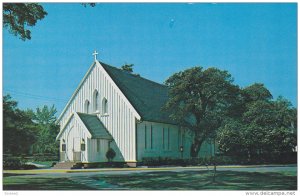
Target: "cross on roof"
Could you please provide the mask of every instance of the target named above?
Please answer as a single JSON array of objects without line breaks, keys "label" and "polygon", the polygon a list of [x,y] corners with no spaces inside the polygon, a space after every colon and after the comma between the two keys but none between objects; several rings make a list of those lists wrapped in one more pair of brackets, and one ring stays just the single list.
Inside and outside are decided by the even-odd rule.
[{"label": "cross on roof", "polygon": [[97,59],[98,51],[97,53],[96,49],[92,55],[94,56],[94,60],[96,61]]}]

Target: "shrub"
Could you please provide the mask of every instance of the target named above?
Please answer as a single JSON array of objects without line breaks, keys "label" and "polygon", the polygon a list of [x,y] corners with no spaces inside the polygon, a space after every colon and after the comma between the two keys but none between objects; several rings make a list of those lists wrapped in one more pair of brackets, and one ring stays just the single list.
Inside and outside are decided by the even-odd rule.
[{"label": "shrub", "polygon": [[116,155],[116,152],[111,148],[110,147],[106,153],[106,157],[110,163],[112,160],[113,160]]},{"label": "shrub", "polygon": [[188,162],[188,161],[181,159],[174,159],[166,157],[167,158],[157,157],[147,157],[142,159],[142,163],[140,163],[140,165],[153,166],[158,166],[169,165],[182,166],[186,166]]},{"label": "shrub", "polygon": [[29,165],[25,164],[21,166],[21,169],[27,170],[36,169],[38,168],[34,165]]},{"label": "shrub", "polygon": [[24,164],[25,166],[25,164],[24,160],[19,157],[3,157],[3,169],[10,169],[14,170],[17,169],[21,169]]},{"label": "shrub", "polygon": [[213,157],[202,157],[183,159],[161,158],[162,157],[151,157],[143,158],[142,161],[141,165],[154,166],[172,165],[181,166],[198,166],[213,165],[215,164],[220,165],[225,165],[236,164],[239,162],[238,161],[230,157],[222,156],[217,156]]},{"label": "shrub", "polygon": [[85,168],[124,168],[126,164],[123,162],[99,162],[97,163],[84,163],[83,166]]}]

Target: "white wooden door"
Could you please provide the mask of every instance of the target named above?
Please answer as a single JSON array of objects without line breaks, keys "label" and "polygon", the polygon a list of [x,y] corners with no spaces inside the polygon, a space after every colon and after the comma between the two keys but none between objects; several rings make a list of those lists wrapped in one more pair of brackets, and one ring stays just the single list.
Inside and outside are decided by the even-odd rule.
[{"label": "white wooden door", "polygon": [[74,128],[72,127],[69,131],[67,136],[66,145],[67,145],[66,148],[67,148],[66,151],[66,161],[72,161],[73,159],[73,136]]},{"label": "white wooden door", "polygon": [[74,152],[80,152],[80,138],[78,137],[74,137],[73,140],[73,146]]},{"label": "white wooden door", "polygon": [[81,157],[80,142],[80,138],[78,137],[74,137],[73,140],[73,150],[74,148],[73,155],[73,161],[81,161]]}]

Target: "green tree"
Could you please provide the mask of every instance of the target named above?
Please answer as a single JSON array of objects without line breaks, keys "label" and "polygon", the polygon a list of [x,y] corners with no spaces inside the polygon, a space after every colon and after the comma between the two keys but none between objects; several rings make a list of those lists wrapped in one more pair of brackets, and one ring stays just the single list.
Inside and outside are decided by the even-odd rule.
[{"label": "green tree", "polygon": [[133,68],[134,64],[124,64],[121,68],[121,69],[131,73],[133,72]]},{"label": "green tree", "polygon": [[[31,31],[26,27],[30,27],[35,26],[38,20],[42,20],[47,14],[47,13],[41,5],[37,3],[3,3],[3,28],[7,28],[12,35],[19,36],[24,42],[26,39],[30,40],[31,38]],[[94,3],[80,3],[85,7],[90,6],[95,8],[96,4]]]},{"label": "green tree", "polygon": [[81,3],[84,7],[91,6],[91,7],[95,7],[96,5],[96,3]]},{"label": "green tree", "polygon": [[33,118],[37,123],[42,125],[55,124],[56,118],[55,113],[56,115],[57,111],[53,104],[51,107],[46,106],[46,105],[41,108],[37,108],[35,113],[34,114]]},{"label": "green tree", "polygon": [[193,157],[197,156],[202,144],[206,139],[215,137],[216,131],[221,125],[224,118],[231,115],[230,113],[232,106],[236,105],[240,91],[237,85],[233,85],[233,79],[229,73],[215,68],[210,68],[205,70],[201,67],[194,67],[178,73],[176,73],[166,80],[165,84],[169,87],[169,99],[163,109],[172,113],[170,117],[178,122],[183,126],[188,128],[194,135],[193,143],[191,147],[190,155]]},{"label": "green tree", "polygon": [[[217,139],[220,151],[231,156],[238,156],[246,158],[251,162],[260,161],[260,162],[265,161],[271,162],[272,161],[278,162],[283,161],[283,157],[292,153],[297,144],[296,141],[296,126],[297,113],[296,109],[292,107],[291,103],[287,100],[281,97],[274,101],[271,99],[271,95],[267,89],[261,85],[254,85],[259,88],[244,88],[248,91],[243,93],[245,97],[245,109],[240,118],[235,118],[228,122],[226,122],[219,128]],[[264,92],[263,94],[268,96],[253,96],[249,100],[250,95],[258,95],[258,92]]]},{"label": "green tree", "polygon": [[242,93],[244,97],[245,101],[246,102],[248,103],[249,102],[261,100],[264,101],[271,100],[272,98],[272,94],[270,92],[263,84],[259,83],[255,83],[255,84],[249,86],[243,89]]},{"label": "green tree", "polygon": [[56,154],[58,151],[58,144],[56,141],[56,137],[58,133],[59,129],[59,126],[55,124],[56,119],[55,115],[57,111],[53,105],[49,107],[45,105],[41,108],[37,108],[35,112],[31,110],[28,111],[31,115],[38,128],[37,140],[34,145],[34,152],[37,153],[47,153]]},{"label": "green tree", "polygon": [[42,20],[47,14],[47,13],[43,8],[42,6],[37,3],[4,3],[3,6],[3,27],[8,29],[10,33],[14,34],[12,35],[19,36],[24,42],[26,39],[30,40],[31,38],[31,31],[26,28],[29,27],[35,26],[38,20]]},{"label": "green tree", "polygon": [[243,130],[243,124],[237,120],[233,119],[227,119],[219,129],[217,133],[217,140],[219,145],[218,146],[219,150],[227,155],[234,157],[244,157],[246,153],[245,151],[245,147],[246,143],[241,142],[241,141],[245,136]]},{"label": "green tree", "polygon": [[49,107],[45,106],[41,108],[37,108],[35,112],[31,110],[25,111],[18,109],[16,101],[12,100],[11,95],[7,95],[3,97],[3,138],[4,136],[3,145],[3,152],[6,153],[16,155],[20,154],[37,153],[49,153],[56,154],[58,151],[58,144],[56,141],[56,137],[60,128],[55,123],[56,119],[55,115],[57,111],[54,106]]},{"label": "green tree", "polygon": [[28,154],[30,151],[32,145],[36,140],[37,127],[35,125],[28,114],[17,107],[17,102],[13,100],[10,95],[5,95],[3,98],[3,152],[6,153],[15,155],[22,154]]}]

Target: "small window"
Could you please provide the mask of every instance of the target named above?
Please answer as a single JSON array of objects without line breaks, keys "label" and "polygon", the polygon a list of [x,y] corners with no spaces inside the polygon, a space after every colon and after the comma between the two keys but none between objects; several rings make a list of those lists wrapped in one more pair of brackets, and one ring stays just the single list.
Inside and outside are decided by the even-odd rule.
[{"label": "small window", "polygon": [[102,105],[102,114],[107,114],[108,112],[108,102],[106,98],[103,98]]},{"label": "small window", "polygon": [[100,139],[97,139],[97,152],[100,152]]},{"label": "small window", "polygon": [[62,144],[62,152],[65,152],[66,150],[66,144]]},{"label": "small window", "polygon": [[100,107],[99,100],[100,102],[99,98],[99,94],[97,90],[95,90],[93,94],[93,110],[94,112],[98,112],[99,110],[99,105]]},{"label": "small window", "polygon": [[153,128],[151,124],[151,126],[150,129],[151,127],[150,132],[150,148],[153,149]]},{"label": "small window", "polygon": [[167,138],[167,143],[168,147],[167,147],[169,151],[170,149],[170,129],[168,127],[168,130],[167,135],[168,133]]},{"label": "small window", "polygon": [[90,114],[90,104],[89,100],[86,100],[85,103],[84,108],[84,112],[88,114],[89,112]]},{"label": "small window", "polygon": [[178,143],[177,141],[178,147],[180,147],[180,137],[181,133],[179,128],[178,131]]},{"label": "small window", "polygon": [[145,128],[144,132],[145,138],[144,137],[145,141],[145,149],[147,149],[147,127],[145,123]]},{"label": "small window", "polygon": [[162,135],[162,141],[163,149],[165,149],[165,128],[163,128]]}]

